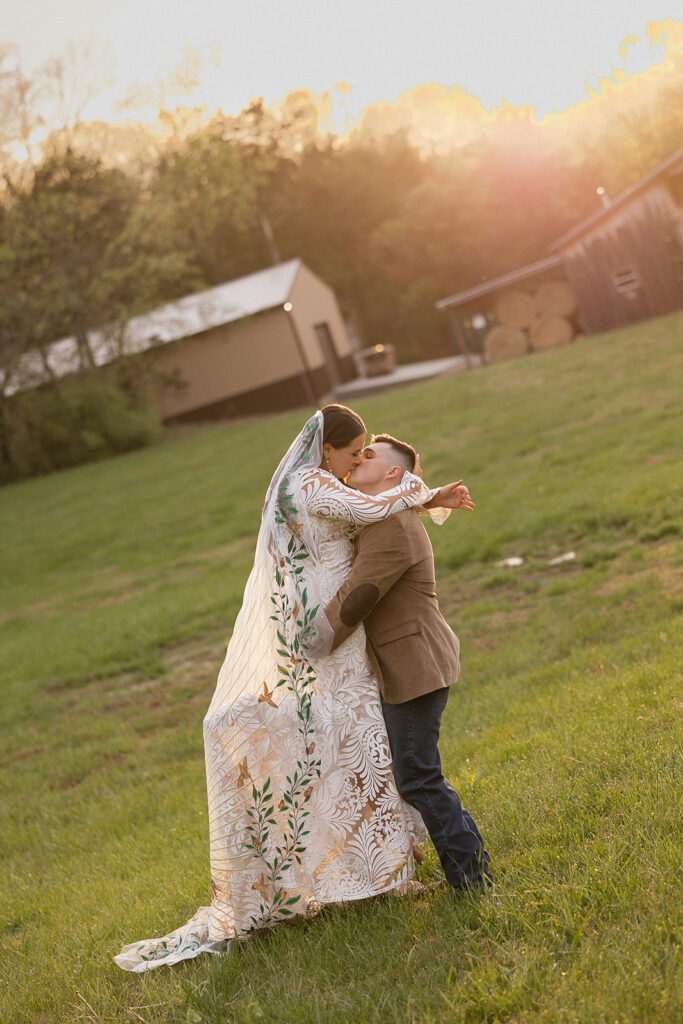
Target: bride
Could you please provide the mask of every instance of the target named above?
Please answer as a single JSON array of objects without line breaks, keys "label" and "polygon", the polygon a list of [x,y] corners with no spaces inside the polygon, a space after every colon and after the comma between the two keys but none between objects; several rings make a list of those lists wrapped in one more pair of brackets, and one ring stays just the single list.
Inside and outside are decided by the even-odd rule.
[{"label": "bride", "polygon": [[406,508],[430,504],[432,519],[441,523],[449,512],[438,506],[454,489],[429,490],[418,476],[406,472],[400,485],[375,497],[351,490],[342,482],[359,462],[367,431],[359,415],[343,406],[329,405],[310,418],[276,469],[266,496],[253,567],[204,726],[209,811],[212,903],[168,936],[128,944],[115,959],[119,967],[136,972],[225,949],[231,940],[297,915],[313,915],[322,904],[366,898],[403,886],[414,874],[413,846],[426,835],[420,816],[398,796],[376,680],[367,657],[362,626],[328,657],[315,657],[308,649],[326,649],[324,617],[317,611],[332,598],[351,570],[353,531]]}]

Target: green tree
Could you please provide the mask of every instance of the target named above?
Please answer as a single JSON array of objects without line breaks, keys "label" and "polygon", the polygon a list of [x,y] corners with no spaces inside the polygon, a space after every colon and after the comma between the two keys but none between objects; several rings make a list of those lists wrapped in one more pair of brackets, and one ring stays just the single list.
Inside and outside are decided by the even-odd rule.
[{"label": "green tree", "polygon": [[300,257],[317,273],[334,288],[343,307],[353,313],[367,345],[389,340],[377,325],[391,302],[381,286],[382,268],[375,265],[371,249],[372,236],[385,222],[398,216],[411,190],[419,184],[423,173],[423,161],[401,134],[376,147],[370,145],[309,147],[298,160],[282,160],[273,173],[266,198],[266,207],[283,258]]},{"label": "green tree", "polygon": [[83,369],[96,364],[89,332],[109,326],[112,340],[120,333],[115,328],[132,315],[156,302],[163,289],[179,279],[186,269],[185,257],[171,247],[162,217],[151,222],[145,205],[140,205],[141,185],[119,170],[102,168],[100,161],[66,152],[63,156],[52,157],[39,167],[28,189],[14,191],[2,212],[3,240],[0,249],[0,325],[15,350],[45,352],[52,342],[67,335],[77,339]]},{"label": "green tree", "polygon": [[181,290],[212,286],[260,268],[270,259],[259,222],[261,194],[273,161],[272,155],[258,147],[238,144],[223,136],[222,122],[218,120],[190,137],[175,144],[161,154],[150,184],[149,212],[152,217],[164,219],[168,227],[168,245],[185,256],[187,271],[181,283]]},{"label": "green tree", "polygon": [[169,244],[163,216],[152,222],[142,198],[142,185],[119,170],[104,169],[99,161],[69,152],[50,158],[37,168],[30,182],[21,187],[9,180],[6,201],[0,210],[0,431],[5,461],[11,460],[9,436],[18,431],[23,405],[14,395],[22,389],[40,384],[50,390],[58,401],[63,390],[61,379],[64,366],[56,367],[53,343],[60,339],[75,339],[76,359],[70,358],[68,371],[83,372],[126,355],[125,325],[131,316],[157,303],[165,289],[173,288],[186,272],[185,257]]}]

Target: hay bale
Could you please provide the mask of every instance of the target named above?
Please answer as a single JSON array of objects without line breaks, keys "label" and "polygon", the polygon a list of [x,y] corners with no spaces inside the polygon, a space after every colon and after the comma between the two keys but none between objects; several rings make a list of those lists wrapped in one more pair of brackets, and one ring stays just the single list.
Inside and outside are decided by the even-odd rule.
[{"label": "hay bale", "polygon": [[577,303],[571,286],[567,281],[557,280],[551,280],[541,284],[535,294],[535,302],[538,315],[543,318],[556,316],[563,317],[569,317],[575,312]]},{"label": "hay bale", "polygon": [[524,355],[528,351],[529,343],[526,332],[520,329],[496,325],[486,336],[484,342],[484,352],[486,362],[496,362],[514,358]]},{"label": "hay bale", "polygon": [[499,325],[515,328],[527,328],[532,324],[537,314],[535,300],[529,293],[517,290],[509,290],[498,296],[495,302],[494,309],[496,319]]},{"label": "hay bale", "polygon": [[567,319],[557,316],[540,318],[532,327],[530,333],[531,350],[536,351],[558,347],[571,341],[573,336],[573,328]]}]

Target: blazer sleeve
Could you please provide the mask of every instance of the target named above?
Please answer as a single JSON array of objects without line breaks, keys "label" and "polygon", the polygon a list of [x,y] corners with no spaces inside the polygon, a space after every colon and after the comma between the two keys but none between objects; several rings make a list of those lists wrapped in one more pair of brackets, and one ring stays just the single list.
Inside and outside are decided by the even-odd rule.
[{"label": "blazer sleeve", "polygon": [[393,517],[382,522],[368,527],[360,534],[357,544],[357,552],[350,575],[323,611],[334,632],[333,650],[348,638],[387,592],[412,564],[411,543],[399,518]]}]

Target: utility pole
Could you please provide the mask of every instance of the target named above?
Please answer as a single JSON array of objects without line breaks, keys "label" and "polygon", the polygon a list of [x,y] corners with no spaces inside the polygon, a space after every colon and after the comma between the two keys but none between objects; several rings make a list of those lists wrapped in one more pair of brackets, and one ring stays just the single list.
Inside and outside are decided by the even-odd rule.
[{"label": "utility pole", "polygon": [[260,225],[267,243],[273,265],[277,265],[281,262],[280,255],[275,240],[271,225],[265,213],[259,211],[259,217]]}]

